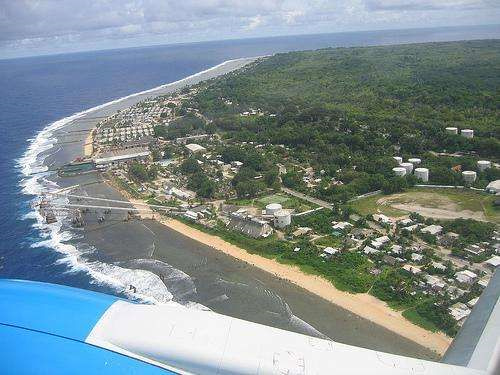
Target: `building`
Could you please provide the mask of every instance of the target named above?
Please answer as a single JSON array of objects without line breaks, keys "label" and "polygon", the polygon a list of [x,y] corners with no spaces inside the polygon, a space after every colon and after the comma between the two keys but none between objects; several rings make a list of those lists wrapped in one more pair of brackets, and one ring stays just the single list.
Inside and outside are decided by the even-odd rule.
[{"label": "building", "polygon": [[164,188],[167,195],[175,196],[177,198],[183,200],[187,200],[191,199],[195,197],[195,194],[177,188],[172,186],[168,186]]},{"label": "building", "polygon": [[322,252],[321,256],[326,257],[330,257],[340,252],[340,250],[335,248],[329,247],[325,247]]},{"label": "building", "polygon": [[150,152],[148,148],[144,147],[135,147],[137,148],[121,149],[113,150],[105,152],[94,158],[94,162],[96,166],[103,165],[112,165],[131,161],[136,160],[143,160],[149,158]]},{"label": "building", "polygon": [[422,225],[418,223],[407,227],[402,228],[402,230],[409,232],[413,232],[419,228]]},{"label": "building", "polygon": [[390,249],[391,253],[399,255],[403,253],[403,249],[402,246],[395,244],[393,245],[392,245]]},{"label": "building", "polygon": [[278,228],[284,228],[289,225],[291,224],[291,211],[289,210],[281,210],[279,211],[278,211],[273,214],[274,218],[274,225]]},{"label": "building", "polygon": [[493,181],[488,184],[485,190],[489,193],[493,194],[497,194],[500,193],[500,180],[495,180],[497,181]]},{"label": "building", "polygon": [[421,230],[422,233],[427,233],[433,235],[437,235],[441,233],[443,228],[442,226],[433,224],[423,228]]},{"label": "building", "polygon": [[332,222],[332,229],[344,231],[349,229],[353,227],[353,226],[351,223],[347,222]]},{"label": "building", "polygon": [[369,246],[365,246],[365,248],[363,250],[364,253],[368,255],[371,254],[375,254],[379,253],[379,250],[376,249]]},{"label": "building", "polygon": [[405,227],[410,225],[413,224],[413,220],[409,218],[404,219],[400,220],[399,220],[397,224],[400,226],[401,226]]},{"label": "building", "polygon": [[230,229],[238,231],[249,236],[253,238],[267,237],[274,231],[267,221],[259,219],[245,213],[233,212],[230,216],[229,221],[227,225]]},{"label": "building", "polygon": [[478,255],[484,252],[485,250],[484,248],[478,245],[474,244],[465,248],[464,250],[469,253],[473,255]]},{"label": "building", "polygon": [[371,242],[371,244],[374,248],[379,249],[385,245],[386,243],[390,242],[390,238],[387,236],[382,236],[375,239]]},{"label": "building", "polygon": [[412,261],[417,262],[421,262],[423,260],[424,256],[421,254],[416,253],[412,253],[411,256]]},{"label": "building", "polygon": [[188,144],[185,145],[189,152],[193,154],[197,153],[201,153],[206,151],[206,148],[200,145],[192,143]]},{"label": "building", "polygon": [[308,227],[298,227],[292,234],[292,236],[297,237],[303,236],[308,234],[313,231],[312,230],[312,229]]},{"label": "building", "polygon": [[436,291],[443,291],[447,285],[442,279],[436,276],[430,275],[425,275],[426,284],[431,290]]},{"label": "building", "polygon": [[442,271],[446,271],[446,266],[443,264],[439,262],[432,261],[431,264],[431,266],[435,269]]},{"label": "building", "polygon": [[408,272],[412,273],[412,274],[416,275],[422,272],[420,268],[409,264],[405,264],[401,267]]},{"label": "building", "polygon": [[494,271],[500,264],[500,256],[496,255],[494,255],[494,256],[487,260],[485,262],[488,267]]},{"label": "building", "polygon": [[458,302],[453,305],[449,307],[448,311],[455,321],[459,322],[463,322],[467,316],[471,313],[471,311],[464,303]]},{"label": "building", "polygon": [[476,297],[472,299],[467,302],[466,305],[471,308],[473,308],[475,306],[479,299],[479,297]]},{"label": "building", "polygon": [[374,221],[385,224],[391,224],[392,222],[392,220],[390,218],[385,215],[381,214],[373,214],[372,216]]},{"label": "building", "polygon": [[472,285],[477,280],[478,276],[473,272],[469,270],[462,270],[464,271],[460,271],[455,274],[455,278],[458,282],[463,284]]}]

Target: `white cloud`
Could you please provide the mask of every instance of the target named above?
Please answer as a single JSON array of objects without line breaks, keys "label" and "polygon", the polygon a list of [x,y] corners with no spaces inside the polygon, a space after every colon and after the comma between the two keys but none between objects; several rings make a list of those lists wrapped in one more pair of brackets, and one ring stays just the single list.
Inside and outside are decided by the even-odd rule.
[{"label": "white cloud", "polygon": [[0,52],[14,49],[62,47],[67,44],[102,47],[115,41],[140,40],[145,43],[161,39],[164,43],[202,40],[289,34],[298,33],[325,32],[452,25],[457,24],[476,24],[497,23],[500,18],[499,0],[279,0],[65,0],[0,0]]},{"label": "white cloud", "polygon": [[254,17],[251,17],[248,24],[245,28],[248,30],[252,30],[257,28],[258,27],[263,23],[263,19],[262,16],[258,15]]}]

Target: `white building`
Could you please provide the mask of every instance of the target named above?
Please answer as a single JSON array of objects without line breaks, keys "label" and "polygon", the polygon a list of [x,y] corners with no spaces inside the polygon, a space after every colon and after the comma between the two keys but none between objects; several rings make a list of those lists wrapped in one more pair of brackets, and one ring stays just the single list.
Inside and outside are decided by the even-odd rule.
[{"label": "white building", "polygon": [[329,247],[325,247],[322,252],[322,255],[329,257],[334,255],[340,252],[340,250],[335,248]]},{"label": "white building", "polygon": [[423,260],[423,255],[421,254],[416,253],[412,253],[411,255],[411,259],[415,262],[419,262]]},{"label": "white building", "polygon": [[464,320],[471,312],[471,311],[464,303],[458,302],[447,309],[455,321],[460,322]]},{"label": "white building", "polygon": [[190,152],[194,154],[195,153],[205,152],[206,150],[206,148],[200,145],[192,143],[186,145],[185,146]]},{"label": "white building", "polygon": [[394,245],[391,246],[391,253],[396,254],[398,255],[403,253],[403,249],[402,246],[394,244]]},{"label": "white building", "polygon": [[194,195],[188,192],[182,190],[175,187],[166,187],[165,190],[166,194],[175,196],[176,197],[182,200],[186,200],[190,199],[194,197]]},{"label": "white building", "polygon": [[492,269],[495,270],[500,264],[500,256],[496,255],[494,255],[494,256],[484,262]]},{"label": "white building", "polygon": [[422,272],[420,268],[409,264],[406,264],[402,266],[403,269],[415,275],[416,275]]},{"label": "white building", "polygon": [[477,280],[478,276],[473,272],[469,270],[462,270],[464,271],[460,271],[455,274],[455,279],[460,283],[471,285]]},{"label": "white building", "polygon": [[423,228],[421,230],[422,233],[427,233],[432,235],[436,235],[441,233],[443,228],[442,226],[433,224]]},{"label": "white building", "polygon": [[444,290],[447,284],[440,278],[436,276],[430,275],[425,275],[426,283],[431,289],[436,291],[440,291]]},{"label": "white building", "polygon": [[332,229],[337,230],[345,230],[349,229],[354,226],[351,223],[347,222],[332,222]]},{"label": "white building", "polygon": [[497,181],[493,181],[488,184],[485,190],[489,193],[494,194],[498,194],[500,191],[500,180],[495,180]]},{"label": "white building", "polygon": [[365,248],[363,250],[364,253],[368,255],[371,254],[375,254],[379,253],[379,250],[376,249],[369,246],[365,246]]}]

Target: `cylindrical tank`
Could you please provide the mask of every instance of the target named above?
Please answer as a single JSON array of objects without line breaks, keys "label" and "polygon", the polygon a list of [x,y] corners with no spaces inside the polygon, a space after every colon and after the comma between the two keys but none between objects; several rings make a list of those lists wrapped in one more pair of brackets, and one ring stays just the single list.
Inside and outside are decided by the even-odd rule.
[{"label": "cylindrical tank", "polygon": [[406,169],[406,174],[411,174],[411,173],[413,170],[413,164],[409,162],[404,162],[400,164],[400,167],[402,167]]},{"label": "cylindrical tank", "polygon": [[415,177],[420,180],[424,182],[428,182],[429,178],[429,170],[426,168],[416,168],[414,172]]},{"label": "cylindrical tank", "polygon": [[474,130],[470,129],[462,129],[461,131],[461,135],[464,137],[469,138],[473,138],[474,134]]},{"label": "cylindrical tank", "polygon": [[477,166],[479,171],[483,171],[491,167],[491,161],[484,160],[480,160],[477,162]]},{"label": "cylindrical tank", "polygon": [[475,171],[463,171],[462,174],[464,180],[466,184],[472,184],[476,179],[477,175]]},{"label": "cylindrical tank", "polygon": [[412,163],[415,167],[415,165],[419,165],[421,163],[421,159],[419,158],[412,158],[408,159],[408,162]]},{"label": "cylindrical tank", "polygon": [[396,176],[400,176],[401,177],[406,175],[406,168],[402,167],[394,167],[392,170]]},{"label": "cylindrical tank", "polygon": [[456,127],[446,127],[445,129],[447,133],[452,134],[456,134],[454,135],[458,134],[458,128]]},{"label": "cylindrical tank", "polygon": [[395,156],[392,158],[399,164],[401,164],[403,159],[401,158],[403,157]]},{"label": "cylindrical tank", "polygon": [[283,228],[291,224],[291,213],[285,210],[281,210],[274,213],[274,225],[279,228]]},{"label": "cylindrical tank", "polygon": [[274,213],[275,213],[282,210],[282,205],[278,203],[271,203],[267,205],[266,206],[265,210],[267,215],[274,215]]}]

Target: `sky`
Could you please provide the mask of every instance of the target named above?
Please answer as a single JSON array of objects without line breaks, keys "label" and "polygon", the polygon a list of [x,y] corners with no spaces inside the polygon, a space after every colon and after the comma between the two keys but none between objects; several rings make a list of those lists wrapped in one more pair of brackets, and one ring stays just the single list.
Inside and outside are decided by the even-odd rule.
[{"label": "sky", "polygon": [[428,27],[500,24],[500,0],[293,0],[74,0],[0,0],[0,58],[115,48],[172,43],[302,34]]}]

